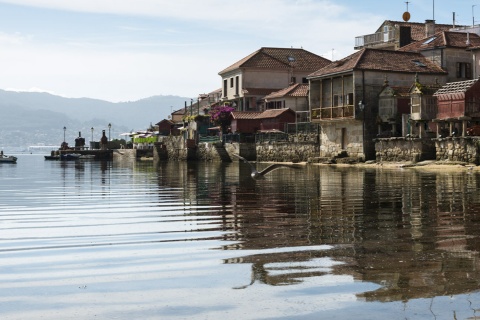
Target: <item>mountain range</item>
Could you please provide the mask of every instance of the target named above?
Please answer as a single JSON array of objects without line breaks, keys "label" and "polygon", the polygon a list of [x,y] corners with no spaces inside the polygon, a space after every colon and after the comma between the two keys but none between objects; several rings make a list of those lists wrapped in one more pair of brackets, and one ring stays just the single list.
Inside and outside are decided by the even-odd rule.
[{"label": "mountain range", "polygon": [[[41,92],[21,92],[0,90],[0,150],[4,147],[15,147],[24,148],[28,146],[42,144],[60,146],[65,133],[65,139],[70,145],[74,145],[74,141],[80,134],[86,138],[87,143],[91,140],[98,141],[104,129],[108,135],[110,130],[111,139],[119,139],[121,133],[136,130],[145,130],[151,125],[167,118],[174,111],[183,108],[185,101],[190,101],[190,98],[169,95],[165,96],[161,95],[150,97],[136,101],[122,102],[115,103],[102,100],[87,98],[67,98]],[[107,128],[110,122],[112,129]]]}]

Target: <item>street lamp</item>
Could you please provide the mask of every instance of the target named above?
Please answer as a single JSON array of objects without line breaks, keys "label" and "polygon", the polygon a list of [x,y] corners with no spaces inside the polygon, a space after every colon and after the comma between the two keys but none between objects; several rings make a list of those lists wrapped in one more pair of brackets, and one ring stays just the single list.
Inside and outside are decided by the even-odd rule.
[{"label": "street lamp", "polygon": [[66,132],[66,128],[65,125],[63,128],[64,132],[64,143],[66,139],[65,136]]},{"label": "street lamp", "polygon": [[92,136],[91,141],[93,141],[94,128],[92,126],[91,131]]},{"label": "street lamp", "polygon": [[111,126],[112,126],[110,122],[108,125],[109,131],[109,135],[108,139],[110,142],[110,134]]}]

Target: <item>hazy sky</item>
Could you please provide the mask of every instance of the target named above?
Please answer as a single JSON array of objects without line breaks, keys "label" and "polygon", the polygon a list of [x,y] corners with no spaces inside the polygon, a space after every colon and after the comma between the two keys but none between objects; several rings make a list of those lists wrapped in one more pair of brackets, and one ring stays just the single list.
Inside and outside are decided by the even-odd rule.
[{"label": "hazy sky", "polygon": [[[87,97],[115,101],[131,101],[155,95],[177,95],[190,98],[222,87],[218,72],[261,47],[300,47],[329,59],[340,59],[353,52],[355,36],[374,33],[384,20],[400,20],[407,6],[405,1],[390,0],[162,0],[0,0],[0,89],[24,91],[45,91],[68,97]],[[408,6],[412,22],[423,22],[434,17],[437,23],[452,23],[452,12],[456,13],[456,23],[472,25],[472,17],[478,14],[477,24],[480,19],[480,0],[411,0]]]}]

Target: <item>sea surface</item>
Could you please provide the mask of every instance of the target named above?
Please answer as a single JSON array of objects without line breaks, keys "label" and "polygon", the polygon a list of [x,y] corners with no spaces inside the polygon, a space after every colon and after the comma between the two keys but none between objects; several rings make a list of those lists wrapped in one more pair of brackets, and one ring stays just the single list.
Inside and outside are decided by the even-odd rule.
[{"label": "sea surface", "polygon": [[[299,170],[283,169],[273,171],[265,180],[255,181],[250,178],[248,167],[243,163],[174,162],[155,164],[149,162],[45,161],[42,155],[18,154],[18,164],[0,164],[0,319],[390,319],[480,319],[480,174],[467,170],[439,170],[435,172],[412,169],[340,167],[308,165]],[[268,164],[256,164],[261,169]]]}]

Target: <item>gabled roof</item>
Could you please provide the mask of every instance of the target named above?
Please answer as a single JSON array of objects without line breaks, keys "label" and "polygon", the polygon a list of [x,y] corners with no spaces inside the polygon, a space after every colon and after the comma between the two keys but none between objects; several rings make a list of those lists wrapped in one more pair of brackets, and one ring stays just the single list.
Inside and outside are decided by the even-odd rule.
[{"label": "gabled roof", "polygon": [[386,84],[380,93],[380,94],[384,92],[385,90],[389,89],[392,91],[393,95],[393,96],[400,97],[409,97],[410,87],[400,86],[391,86],[387,84]]},{"label": "gabled roof", "polygon": [[426,50],[439,47],[457,48],[461,48],[465,49],[473,47],[480,46],[480,36],[474,33],[454,32],[446,31],[442,31],[444,32],[439,32],[432,36],[423,38],[418,41],[414,42],[399,49],[398,51],[419,52],[423,50]]},{"label": "gabled roof", "polygon": [[246,119],[250,120],[257,119],[257,116],[262,113],[260,112],[257,112],[235,111],[231,112],[232,119]]},{"label": "gabled roof", "polygon": [[260,119],[264,119],[275,118],[287,112],[294,112],[292,109],[288,108],[285,108],[281,109],[268,109],[262,112],[235,111],[231,112],[231,115],[233,119],[245,119],[249,120]]},{"label": "gabled roof", "polygon": [[279,117],[281,115],[288,112],[294,112],[292,109],[288,108],[285,108],[281,109],[268,109],[262,112],[257,118],[258,119],[266,119]]},{"label": "gabled roof", "polygon": [[264,97],[264,99],[272,99],[286,97],[307,97],[308,95],[309,84],[301,84],[297,83],[278,91],[272,93]]},{"label": "gabled roof", "polygon": [[185,109],[187,108],[183,108],[178,110],[177,110],[172,113],[173,116],[173,114],[177,115],[181,115],[185,114],[187,110]]},{"label": "gabled roof", "polygon": [[[396,21],[386,20],[378,30],[377,28],[377,32],[382,32],[382,26],[387,24],[405,27],[411,27],[411,36],[412,40],[417,41],[425,38],[426,33],[425,32],[425,23],[415,22]],[[435,24],[435,32],[448,31],[453,27],[451,24]]]},{"label": "gabled roof", "polygon": [[163,123],[168,123],[170,125],[176,124],[171,120],[169,119],[164,119],[155,124],[158,126]]},{"label": "gabled roof", "polygon": [[471,80],[461,81],[455,82],[451,82],[446,84],[438,90],[436,91],[434,95],[436,96],[446,94],[459,93],[468,91],[478,80],[479,79],[475,79]]},{"label": "gabled roof", "polygon": [[262,48],[254,52],[218,73],[221,74],[241,68],[247,68],[280,69],[288,70],[289,68],[293,68],[296,70],[309,72],[310,71],[317,70],[329,64],[331,61],[303,49],[287,48],[274,48],[262,47]]},{"label": "gabled roof", "polygon": [[309,78],[312,78],[356,70],[371,70],[410,73],[433,74],[444,74],[448,73],[419,53],[413,52],[406,52],[387,50],[368,48],[364,48],[343,59],[333,62],[329,65],[309,75]]}]

